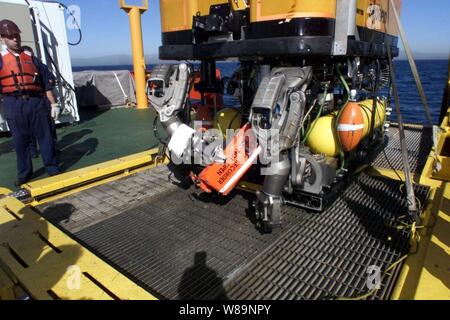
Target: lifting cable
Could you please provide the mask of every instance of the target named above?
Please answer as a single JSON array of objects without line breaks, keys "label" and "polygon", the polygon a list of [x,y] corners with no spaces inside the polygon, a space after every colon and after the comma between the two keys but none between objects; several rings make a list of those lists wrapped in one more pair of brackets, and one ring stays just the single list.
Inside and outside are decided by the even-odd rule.
[{"label": "lifting cable", "polygon": [[390,70],[392,82],[391,84],[394,97],[399,131],[400,144],[402,156],[403,166],[405,178],[406,193],[407,193],[408,210],[410,215],[416,223],[420,223],[419,213],[413,187],[409,162],[407,153],[406,140],[403,123],[402,114],[401,114],[399,98],[396,81],[395,80],[395,70],[392,58],[391,49],[389,45],[387,45],[388,58],[390,65]]},{"label": "lifting cable", "polygon": [[414,77],[417,88],[424,108],[425,114],[429,123],[432,128],[433,122],[428,102],[425,95],[417,67],[415,62],[407,39],[402,25],[395,5],[393,1],[394,0],[390,0],[391,9],[392,9],[398,29],[400,37],[402,41],[407,58],[411,68],[412,73]]},{"label": "lifting cable", "polygon": [[[394,15],[395,20],[405,51],[418,91],[430,128],[433,130],[432,139],[434,150],[434,171],[437,172],[441,171],[442,166],[436,154],[437,150],[437,134],[439,127],[434,125],[433,122],[429,106],[423,87],[416,64],[413,57],[411,49],[402,25],[395,5],[394,0],[390,0],[389,3]],[[391,79],[394,81],[396,79]]]}]

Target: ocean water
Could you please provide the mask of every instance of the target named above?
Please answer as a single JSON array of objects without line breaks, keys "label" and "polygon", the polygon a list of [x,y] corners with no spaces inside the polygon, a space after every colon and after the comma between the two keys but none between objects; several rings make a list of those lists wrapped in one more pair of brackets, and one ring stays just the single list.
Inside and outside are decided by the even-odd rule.
[{"label": "ocean water", "polygon": [[[432,115],[434,123],[438,125],[441,106],[443,96],[443,92],[447,79],[448,61],[444,60],[418,60],[416,62]],[[404,118],[404,122],[411,123],[422,124],[426,124],[426,118],[410,67],[407,61],[401,61],[395,61],[396,74],[401,110]],[[73,71],[98,70],[104,71],[117,70],[133,70],[132,65],[121,65],[119,66],[78,67],[73,67]],[[218,68],[221,68],[222,77],[231,76],[237,67],[237,63],[218,63]],[[395,121],[395,116],[392,116],[391,120]],[[152,65],[147,67],[151,69]],[[225,104],[227,99],[225,96]]]}]

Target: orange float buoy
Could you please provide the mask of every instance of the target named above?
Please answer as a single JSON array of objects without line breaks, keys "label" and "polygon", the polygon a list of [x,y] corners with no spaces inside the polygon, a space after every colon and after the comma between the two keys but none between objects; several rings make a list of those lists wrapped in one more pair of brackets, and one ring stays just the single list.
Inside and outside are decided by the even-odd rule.
[{"label": "orange float buoy", "polygon": [[342,150],[348,152],[353,150],[356,148],[363,138],[364,130],[364,118],[358,103],[356,102],[348,102],[342,111],[340,116],[338,120],[337,129],[338,134]]}]

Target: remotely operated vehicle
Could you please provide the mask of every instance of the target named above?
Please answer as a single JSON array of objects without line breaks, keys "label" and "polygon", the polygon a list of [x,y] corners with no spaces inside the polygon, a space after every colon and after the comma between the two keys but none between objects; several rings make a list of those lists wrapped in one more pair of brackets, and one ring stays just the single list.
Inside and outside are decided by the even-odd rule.
[{"label": "remotely operated vehicle", "polygon": [[[161,147],[134,154],[25,184],[18,192],[0,187],[0,300],[11,299],[140,299],[300,300],[305,299],[448,299],[448,224],[450,208],[450,115],[448,91],[450,76],[447,80],[439,127],[435,127],[398,15],[401,2],[384,1],[277,1],[173,0],[161,2],[163,29],[161,56],[181,63],[155,67],[148,83],[148,96],[169,136],[160,135]],[[94,158],[110,159],[112,154],[123,154],[123,146],[133,141],[145,147],[150,139],[141,136],[142,123],[132,119],[149,119],[144,113],[125,110],[129,118],[120,110],[85,120],[84,128],[75,129],[66,137],[85,135],[85,128],[106,128],[93,133],[100,143]],[[393,23],[398,28],[430,126],[403,123],[396,84],[394,69],[386,67],[398,53]],[[146,81],[139,14],[148,9],[148,0],[137,6],[119,3],[130,17],[138,108],[147,108]],[[230,58],[240,62],[235,73],[227,71],[222,80],[214,62]],[[387,130],[390,100],[381,98],[391,86],[397,119]],[[64,149],[65,156],[79,158],[80,142]],[[266,231],[283,225],[270,235],[251,224],[255,210],[259,225]],[[127,127],[126,137],[111,121]],[[225,91],[239,99],[222,96]],[[167,166],[166,149],[172,163]],[[224,131],[234,129],[229,137]]]},{"label": "remotely operated vehicle", "polygon": [[[149,99],[158,112],[170,139],[167,148],[178,158],[200,156],[202,162],[191,175],[195,183],[205,191],[229,194],[241,178],[262,184],[255,205],[257,218],[267,231],[282,224],[282,206],[287,203],[318,211],[323,210],[338,191],[342,181],[379,149],[384,140],[384,131],[389,125],[387,118],[391,110],[386,99],[381,98],[380,91],[390,86],[390,58],[398,56],[398,41],[389,1],[347,0],[301,1],[243,0],[229,1],[219,0],[203,1],[194,0],[179,2],[160,0],[163,38],[159,58],[170,60],[200,60],[200,80],[195,82],[195,88],[201,95],[201,106],[217,110],[205,96],[227,92],[240,98],[239,115],[242,128],[233,140],[208,148],[215,140],[214,134],[204,134],[205,130],[193,130],[190,116],[189,94],[196,74],[188,64],[162,65],[154,69],[149,84]],[[231,58],[239,60],[239,68],[225,84],[216,77],[216,61],[224,60]],[[244,135],[249,130],[259,143],[254,149],[246,147]],[[263,153],[270,160],[264,164],[253,161]],[[240,149],[246,156],[238,162],[235,156],[239,153],[226,148]],[[254,174],[256,167],[266,169],[266,176]],[[402,1],[395,1],[396,9],[400,13]]]}]

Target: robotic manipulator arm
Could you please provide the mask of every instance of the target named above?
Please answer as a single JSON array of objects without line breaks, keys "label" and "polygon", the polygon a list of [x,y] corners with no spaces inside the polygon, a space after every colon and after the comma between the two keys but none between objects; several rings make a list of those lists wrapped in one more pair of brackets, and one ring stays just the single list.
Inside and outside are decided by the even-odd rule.
[{"label": "robotic manipulator arm", "polygon": [[262,190],[257,192],[256,216],[263,224],[264,228],[269,230],[281,224],[281,210],[283,203],[283,195],[292,169],[292,151],[298,143],[301,125],[304,115],[306,100],[305,91],[312,78],[312,70],[309,66],[302,68],[274,68],[271,73],[264,78],[259,87],[252,105],[250,118],[253,132],[264,149],[269,162],[265,170],[265,177]]},{"label": "robotic manipulator arm", "polygon": [[[283,204],[283,194],[291,172],[292,164],[290,155],[298,143],[301,124],[304,114],[306,102],[305,91],[312,78],[312,70],[309,66],[304,68],[276,68],[262,80],[251,108],[250,121],[251,129],[269,160],[269,164],[265,168],[265,180],[262,190],[257,193],[256,216],[268,229],[281,225],[281,208]],[[159,65],[153,71],[149,82],[149,100],[159,114],[160,120],[170,137],[169,150],[178,157],[184,156],[192,145],[194,156],[200,152],[205,163],[214,169],[213,162],[222,163],[226,160],[222,147],[216,148],[207,153],[203,150],[212,150],[205,147],[214,141],[202,132],[196,131],[183,122],[181,116],[185,110],[192,77],[192,72],[186,64],[179,65]]]},{"label": "robotic manipulator arm", "polygon": [[204,162],[200,164],[225,161],[223,151],[221,147],[215,148],[205,148],[215,139],[200,131],[197,131],[192,128],[181,119],[186,110],[188,97],[192,82],[193,71],[187,64],[171,65],[165,64],[156,66],[153,70],[149,82],[149,100],[159,114],[160,121],[170,137],[168,148],[172,155],[181,158],[189,154]]}]

